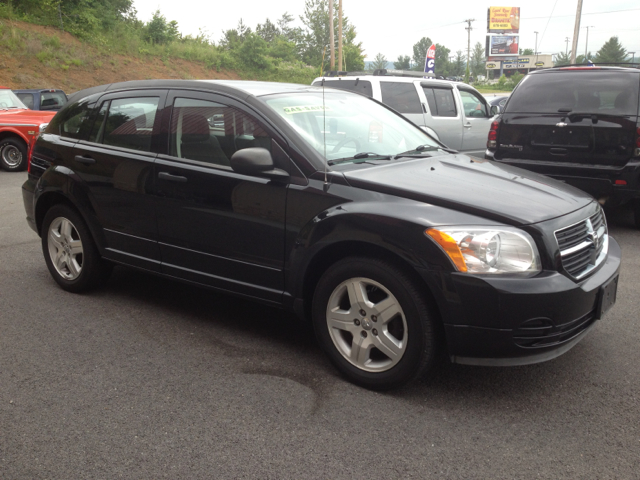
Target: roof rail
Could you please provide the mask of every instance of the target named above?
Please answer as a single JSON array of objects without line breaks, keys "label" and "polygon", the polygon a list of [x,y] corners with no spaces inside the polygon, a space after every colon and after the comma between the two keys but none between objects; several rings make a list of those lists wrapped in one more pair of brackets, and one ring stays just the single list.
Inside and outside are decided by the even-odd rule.
[{"label": "roof rail", "polygon": [[345,71],[330,71],[325,75],[328,77],[351,76],[363,76],[367,75],[380,76],[413,77],[419,78],[430,77],[435,77],[435,74],[423,72],[402,70],[386,69],[377,69],[372,71],[353,71],[349,72]]},{"label": "roof rail", "polygon": [[637,69],[640,68],[640,63],[634,62],[635,63],[625,62],[617,62],[619,63],[611,62],[599,62],[597,63],[591,63],[593,64],[585,63],[577,64],[555,65],[552,67],[549,67],[555,69],[559,68],[586,67],[620,67],[633,68]]}]

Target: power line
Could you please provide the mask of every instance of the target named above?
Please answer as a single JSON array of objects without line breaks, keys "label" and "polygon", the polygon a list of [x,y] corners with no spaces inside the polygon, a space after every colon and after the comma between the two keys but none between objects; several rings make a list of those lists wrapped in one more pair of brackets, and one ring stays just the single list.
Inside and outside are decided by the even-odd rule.
[{"label": "power line", "polygon": [[[634,8],[636,9],[631,9],[619,10],[599,12],[586,13],[582,13],[582,16],[589,15],[597,15],[613,13],[625,12],[632,11],[636,11],[640,10],[640,8]],[[521,20],[524,19],[528,20],[529,19],[541,19],[548,18],[547,16],[543,16],[541,17],[522,17]],[[571,14],[573,15],[561,15],[554,17],[557,18],[570,17],[574,17],[575,15]]]}]

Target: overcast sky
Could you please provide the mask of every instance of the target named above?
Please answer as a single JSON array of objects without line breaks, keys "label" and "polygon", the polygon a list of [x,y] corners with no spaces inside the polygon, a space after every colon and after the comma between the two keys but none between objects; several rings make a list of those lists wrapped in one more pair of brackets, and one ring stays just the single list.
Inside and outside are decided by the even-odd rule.
[{"label": "overcast sky", "polygon": [[[565,38],[569,37],[570,50],[574,28],[577,0],[522,0],[511,3],[504,2],[461,0],[449,2],[417,2],[413,0],[395,0],[391,2],[373,2],[369,0],[343,0],[344,13],[356,28],[358,41],[362,42],[366,59],[371,60],[378,53],[382,53],[390,61],[396,60],[399,55],[412,55],[412,47],[420,39],[427,36],[450,49],[452,55],[458,50],[466,51],[467,45],[466,19],[475,19],[472,25],[471,46],[480,41],[484,46],[486,31],[488,6],[521,7],[520,47],[534,49],[537,30],[538,50],[542,53],[564,52],[566,48]],[[302,26],[299,17],[304,11],[304,0],[282,0],[273,3],[262,0],[243,0],[239,2],[210,2],[199,0],[133,0],[139,19],[147,22],[158,8],[168,20],[177,20],[180,33],[197,35],[201,28],[217,44],[224,30],[235,28],[240,18],[253,29],[268,18],[275,22],[285,11],[295,16],[297,26]],[[589,25],[588,50],[595,54],[605,41],[616,34],[626,50],[636,52],[636,59],[640,59],[640,2],[636,0],[583,0],[581,28],[577,52],[584,55],[587,29]]]}]

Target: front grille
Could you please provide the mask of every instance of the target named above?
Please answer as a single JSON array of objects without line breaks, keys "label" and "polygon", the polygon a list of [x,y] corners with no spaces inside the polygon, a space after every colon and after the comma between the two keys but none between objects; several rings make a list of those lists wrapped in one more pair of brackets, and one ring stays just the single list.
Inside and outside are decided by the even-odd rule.
[{"label": "front grille", "polygon": [[550,319],[542,318],[529,320],[525,322],[513,332],[514,343],[520,347],[529,348],[538,348],[547,347],[560,344],[569,341],[589,327],[595,320],[595,309],[576,319],[561,325],[554,325]]},{"label": "front grille", "polygon": [[577,279],[583,278],[605,259],[608,248],[608,238],[606,221],[602,209],[598,208],[597,212],[590,217],[578,223],[554,232],[560,250],[562,266],[567,273]]}]

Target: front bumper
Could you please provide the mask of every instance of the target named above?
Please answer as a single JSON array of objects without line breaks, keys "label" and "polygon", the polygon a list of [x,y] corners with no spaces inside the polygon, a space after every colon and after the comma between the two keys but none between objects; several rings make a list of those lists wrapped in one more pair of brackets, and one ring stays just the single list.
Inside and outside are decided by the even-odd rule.
[{"label": "front bumper", "polygon": [[500,278],[485,276],[481,277],[458,273],[445,273],[421,272],[435,296],[443,319],[450,359],[456,363],[499,366],[531,364],[549,360],[566,352],[584,337],[600,316],[602,292],[605,285],[613,285],[607,292],[614,294],[621,261],[621,251],[617,242],[610,237],[608,258],[593,275],[578,283],[557,272],[545,272],[533,278]]}]

